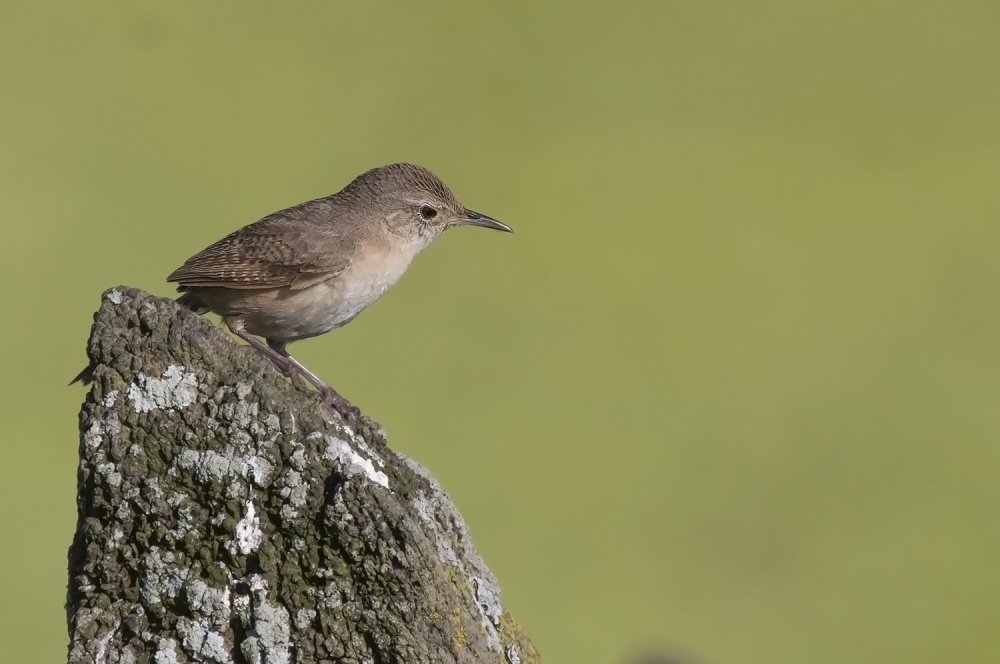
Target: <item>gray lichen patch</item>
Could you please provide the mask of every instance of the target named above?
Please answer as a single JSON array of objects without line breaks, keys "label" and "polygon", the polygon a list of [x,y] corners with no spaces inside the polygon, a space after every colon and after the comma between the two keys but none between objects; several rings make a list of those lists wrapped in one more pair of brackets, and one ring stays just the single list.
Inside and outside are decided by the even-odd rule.
[{"label": "gray lichen patch", "polygon": [[96,420],[86,428],[82,436],[84,445],[91,451],[99,447],[104,441],[106,437],[114,436],[121,432],[121,426],[116,413],[111,411],[105,418]]},{"label": "gray lichen patch", "polygon": [[249,662],[259,662],[263,664],[288,664],[290,660],[290,622],[288,612],[283,606],[262,601],[255,608],[252,628],[248,631],[248,635],[241,645],[241,650]]},{"label": "gray lichen patch", "polygon": [[380,467],[384,467],[385,463],[381,457],[373,450],[367,444],[362,436],[355,434],[353,441],[354,445],[369,459]]},{"label": "gray lichen patch", "polygon": [[232,541],[226,544],[231,553],[238,553],[245,556],[257,550],[263,539],[263,533],[260,528],[260,522],[257,516],[253,500],[248,500],[246,504],[246,514],[236,525]]},{"label": "gray lichen patch", "polygon": [[185,449],[176,457],[171,467],[171,472],[175,469],[186,470],[193,470],[195,479],[203,484],[226,481],[246,476],[251,468],[248,457],[240,456],[232,449],[226,449],[221,452],[213,450],[206,450],[198,451],[190,449]]},{"label": "gray lichen patch", "polygon": [[193,614],[204,618],[207,623],[213,627],[218,628],[226,626],[231,617],[231,593],[229,587],[221,588],[213,588],[200,579],[194,579],[186,584],[184,589],[187,606]]},{"label": "gray lichen patch", "polygon": [[279,490],[279,495],[286,500],[286,504],[282,506],[280,514],[283,520],[289,520],[299,516],[299,509],[305,506],[308,498],[309,487],[303,479],[303,471],[289,469],[282,478],[283,485]]},{"label": "gray lichen patch", "polygon": [[177,642],[171,638],[160,638],[157,643],[154,655],[154,664],[178,664],[177,650],[178,646]]},{"label": "gray lichen patch", "polygon": [[[290,664],[292,660],[291,638],[292,626],[288,610],[283,605],[272,602],[268,581],[259,574],[253,574],[240,581],[241,587],[245,588],[244,592],[239,596],[234,615],[246,630],[246,637],[240,645],[240,652],[248,662],[262,664]],[[300,629],[306,630],[308,626]]]},{"label": "gray lichen patch", "polygon": [[499,586],[494,578],[487,579],[477,576],[471,577],[475,587],[475,594],[477,603],[491,623],[495,627],[499,627],[503,612],[503,608],[500,600],[499,591]]},{"label": "gray lichen patch", "polygon": [[[339,460],[347,469],[349,474],[362,474],[369,480],[387,489],[389,488],[389,479],[385,473],[375,468],[372,460],[363,456],[356,451],[345,441],[333,436],[314,433],[307,437],[307,439],[320,436],[324,439],[327,445],[326,452],[327,458]],[[369,449],[369,454],[381,461]]]},{"label": "gray lichen patch", "polygon": [[104,477],[107,484],[112,488],[116,488],[121,484],[122,478],[121,474],[117,471],[114,463],[107,462],[99,464],[96,467],[97,472]]},{"label": "gray lichen patch", "polygon": [[312,622],[317,618],[317,610],[304,608],[299,610],[296,614],[294,623],[296,628],[299,630],[304,630],[311,626]]},{"label": "gray lichen patch", "polygon": [[463,567],[452,544],[452,538],[442,530],[434,520],[433,507],[430,502],[422,491],[418,491],[413,503],[416,512],[423,522],[431,528],[435,538],[435,543],[439,557],[445,563],[460,569]]},{"label": "gray lichen patch", "polygon": [[176,629],[181,638],[181,644],[186,654],[197,662],[211,662],[221,664],[231,664],[233,660],[229,653],[229,646],[224,635],[213,629],[201,620],[192,620],[183,616],[177,619]]},{"label": "gray lichen patch", "polygon": [[171,364],[159,379],[139,372],[135,382],[128,387],[127,397],[136,412],[145,413],[159,409],[178,409],[185,408],[196,401],[198,394],[198,383],[196,375],[192,372],[185,371],[183,367]]},{"label": "gray lichen patch", "polygon": [[158,547],[153,547],[140,563],[140,596],[144,607],[155,611],[162,610],[162,605],[178,597],[185,581],[192,572],[184,561],[171,551],[163,551]]}]

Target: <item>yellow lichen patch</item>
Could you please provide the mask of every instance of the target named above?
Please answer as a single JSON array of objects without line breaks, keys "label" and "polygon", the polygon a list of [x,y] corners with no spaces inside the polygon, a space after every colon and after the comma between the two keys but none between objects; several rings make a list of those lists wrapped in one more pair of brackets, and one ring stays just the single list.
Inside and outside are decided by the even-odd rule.
[{"label": "yellow lichen patch", "polygon": [[509,612],[505,611],[501,617],[500,624],[498,629],[500,641],[505,649],[512,646],[517,647],[522,664],[535,664],[540,661],[539,655],[533,644],[523,633]]}]

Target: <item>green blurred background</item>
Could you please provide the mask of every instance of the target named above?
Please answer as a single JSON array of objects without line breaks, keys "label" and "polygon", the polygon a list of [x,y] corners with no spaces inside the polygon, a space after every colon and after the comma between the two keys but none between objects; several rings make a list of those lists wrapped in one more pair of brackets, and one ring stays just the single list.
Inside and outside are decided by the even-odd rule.
[{"label": "green blurred background", "polygon": [[165,276],[196,250],[273,210],[334,191],[369,166],[412,160],[436,170],[468,205],[512,224],[513,237],[468,228],[448,234],[417,260],[402,282],[351,326],[294,348],[297,356],[386,426],[395,447],[427,465],[457,501],[512,610],[548,662],[621,662],[647,648],[687,653],[701,663],[1000,662],[1000,350],[1000,185],[1000,2],[599,2],[393,3],[326,0],[294,3],[3,3],[0,7],[0,172],[3,345],[0,399],[4,446],[0,475],[0,649],[8,662],[63,661],[65,557],[75,523],[76,413],[84,391],[65,384],[85,364],[84,345],[101,290],[124,282],[169,297]]}]

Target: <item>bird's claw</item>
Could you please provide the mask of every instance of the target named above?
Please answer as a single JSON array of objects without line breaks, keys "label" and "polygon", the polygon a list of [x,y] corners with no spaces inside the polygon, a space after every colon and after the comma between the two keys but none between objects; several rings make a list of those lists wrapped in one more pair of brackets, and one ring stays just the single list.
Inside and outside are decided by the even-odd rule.
[{"label": "bird's claw", "polygon": [[290,368],[286,373],[294,387],[301,392],[309,392],[310,390],[302,379],[302,374],[293,368]]},{"label": "bird's claw", "polygon": [[360,409],[353,405],[331,388],[319,391],[323,403],[337,412],[348,423],[353,425],[357,423],[361,415]]}]

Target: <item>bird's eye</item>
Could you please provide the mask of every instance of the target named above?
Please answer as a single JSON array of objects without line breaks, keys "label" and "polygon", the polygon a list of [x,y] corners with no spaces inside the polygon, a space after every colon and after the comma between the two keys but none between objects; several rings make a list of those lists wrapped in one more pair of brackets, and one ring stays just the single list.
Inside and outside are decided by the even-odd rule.
[{"label": "bird's eye", "polygon": [[427,221],[434,219],[438,214],[437,210],[432,207],[428,205],[422,205],[419,210],[419,212],[422,218]]}]

